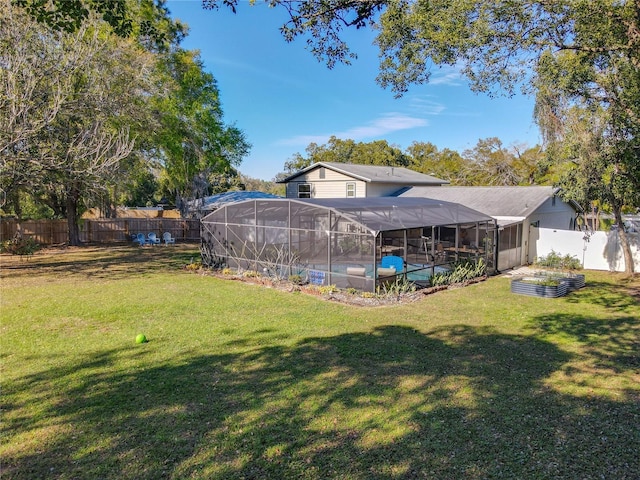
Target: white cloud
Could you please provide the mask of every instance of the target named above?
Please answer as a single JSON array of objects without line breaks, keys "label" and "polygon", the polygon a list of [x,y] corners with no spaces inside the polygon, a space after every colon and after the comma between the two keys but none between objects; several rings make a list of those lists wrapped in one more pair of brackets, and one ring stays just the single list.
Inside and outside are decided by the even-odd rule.
[{"label": "white cloud", "polygon": [[427,96],[412,96],[410,100],[409,106],[415,111],[417,111],[421,114],[428,115],[438,115],[443,112],[447,108],[442,104],[432,100]]},{"label": "white cloud", "polygon": [[461,66],[454,66],[442,65],[436,70],[431,72],[431,76],[429,80],[430,85],[462,86],[465,83],[461,74]]},{"label": "white cloud", "polygon": [[386,113],[365,125],[353,127],[345,131],[340,132],[336,132],[320,135],[301,135],[278,141],[276,145],[287,146],[306,146],[310,143],[322,144],[327,142],[331,136],[343,139],[349,139],[357,141],[382,137],[387,134],[399,131],[428,126],[429,122],[425,119],[411,116],[399,113]]}]

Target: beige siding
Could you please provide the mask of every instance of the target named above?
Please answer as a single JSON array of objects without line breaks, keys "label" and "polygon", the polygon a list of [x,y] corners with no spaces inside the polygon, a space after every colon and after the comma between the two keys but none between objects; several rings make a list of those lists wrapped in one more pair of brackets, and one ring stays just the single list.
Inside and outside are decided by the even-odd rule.
[{"label": "beige siding", "polygon": [[347,194],[347,183],[355,183],[356,189],[356,197],[366,197],[367,187],[366,182],[350,179],[346,176],[344,179],[336,180],[327,180],[329,179],[314,181],[301,181],[289,182],[287,185],[286,197],[291,198],[298,198],[298,185],[304,183],[311,183],[311,198],[346,198]]},{"label": "beige siding", "polygon": [[294,180],[287,183],[286,188],[286,194],[287,198],[298,198],[298,184],[311,184],[311,198],[347,198],[347,183],[355,183],[356,187],[356,198],[369,197],[378,197],[389,196],[402,188],[402,185],[395,184],[373,183],[367,183],[349,176],[323,167],[318,167],[298,176]]},{"label": "beige siding", "polygon": [[343,174],[335,171],[324,168],[324,179],[320,178],[321,176],[321,168],[316,168],[302,175],[298,176],[295,180],[297,182],[308,183],[312,182],[337,181],[348,181],[352,180],[352,177]]},{"label": "beige siding", "polygon": [[[323,180],[304,180],[300,176],[296,181],[292,181],[287,184],[286,195],[289,198],[298,198],[298,184],[311,183],[312,198],[346,198],[347,190],[347,183],[355,183],[356,187],[356,197],[360,198],[365,197],[381,197],[388,196],[403,188],[402,185],[392,184],[367,184],[366,182],[339,175],[343,178],[333,180],[326,178]],[[327,169],[327,178],[329,172]]]}]

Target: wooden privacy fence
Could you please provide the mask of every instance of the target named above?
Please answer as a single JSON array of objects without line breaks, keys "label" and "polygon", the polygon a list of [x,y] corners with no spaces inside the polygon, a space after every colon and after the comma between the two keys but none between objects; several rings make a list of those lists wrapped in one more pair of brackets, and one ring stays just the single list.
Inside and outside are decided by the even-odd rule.
[{"label": "wooden privacy fence", "polygon": [[[132,236],[142,232],[145,236],[151,232],[155,232],[161,239],[163,232],[169,232],[178,241],[195,242],[200,240],[200,223],[199,219],[135,218],[120,218],[116,219],[83,219],[80,223],[80,240],[85,243],[124,243],[132,241]],[[30,220],[26,221],[5,220],[1,222],[0,241],[11,240],[19,230],[23,238],[29,238],[42,245],[62,244],[68,242],[67,220]]]}]

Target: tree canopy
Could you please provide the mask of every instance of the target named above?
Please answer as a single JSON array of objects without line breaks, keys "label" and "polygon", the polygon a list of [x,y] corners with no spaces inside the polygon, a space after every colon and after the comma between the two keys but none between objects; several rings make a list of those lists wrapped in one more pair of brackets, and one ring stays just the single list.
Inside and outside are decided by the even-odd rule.
[{"label": "tree canopy", "polygon": [[116,1],[113,5],[91,0],[41,2],[34,0],[0,0],[3,5],[0,15],[0,183],[6,198],[2,209],[20,216],[23,203],[40,213],[44,204],[53,216],[68,218],[70,244],[79,244],[78,216],[84,208],[122,203],[149,202],[151,194],[158,195],[160,186],[174,198],[202,193],[193,186],[201,184],[205,194],[216,181],[221,187],[241,181],[235,168],[250,149],[242,131],[223,122],[218,89],[214,77],[206,72],[197,52],[180,49],[178,44],[186,30],[184,26],[170,18],[162,0]]}]

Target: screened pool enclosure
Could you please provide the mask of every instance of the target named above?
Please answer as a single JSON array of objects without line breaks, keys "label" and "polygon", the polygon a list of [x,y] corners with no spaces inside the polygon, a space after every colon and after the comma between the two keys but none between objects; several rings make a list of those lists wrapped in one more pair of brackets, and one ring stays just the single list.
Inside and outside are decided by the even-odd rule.
[{"label": "screened pool enclosure", "polygon": [[425,287],[429,282],[429,278],[437,272],[448,270],[454,262],[464,259],[484,259],[490,273],[494,268],[494,246],[495,224],[491,217],[458,204],[422,198],[379,197],[348,199],[255,199],[228,204],[204,217],[201,226],[201,248],[203,264],[212,267],[228,267],[286,279],[295,275],[316,285],[334,285],[340,288],[352,287],[364,291],[375,291],[378,286],[403,278]]}]

